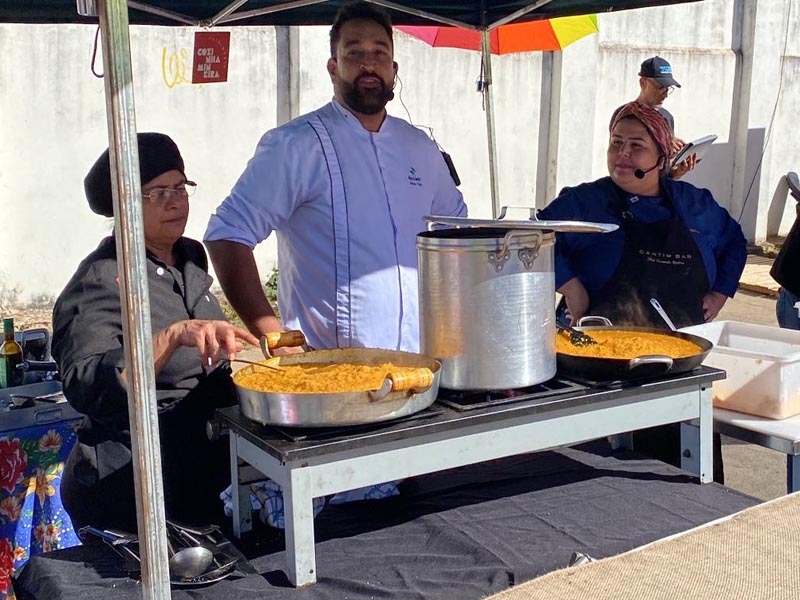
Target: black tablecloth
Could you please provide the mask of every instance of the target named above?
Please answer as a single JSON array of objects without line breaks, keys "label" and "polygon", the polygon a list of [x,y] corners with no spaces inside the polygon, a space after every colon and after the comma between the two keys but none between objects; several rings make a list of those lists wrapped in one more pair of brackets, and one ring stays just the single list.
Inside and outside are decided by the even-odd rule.
[{"label": "black tablecloth", "polygon": [[[613,555],[755,505],[758,501],[716,484],[698,485],[697,480],[667,465],[629,452],[612,453],[605,443],[596,442],[575,448],[531,454],[415,478],[403,483],[401,497],[327,507],[316,520],[317,585],[297,590],[288,585],[282,535],[262,525],[236,543],[248,559],[233,577],[205,588],[173,589],[173,598],[336,600],[391,598],[395,600],[476,600],[542,574],[566,566],[573,550],[598,558]],[[33,557],[20,574],[14,586],[20,599],[105,598],[112,590],[114,598],[141,598],[140,585],[123,576],[117,558],[102,546],[85,546]]]}]

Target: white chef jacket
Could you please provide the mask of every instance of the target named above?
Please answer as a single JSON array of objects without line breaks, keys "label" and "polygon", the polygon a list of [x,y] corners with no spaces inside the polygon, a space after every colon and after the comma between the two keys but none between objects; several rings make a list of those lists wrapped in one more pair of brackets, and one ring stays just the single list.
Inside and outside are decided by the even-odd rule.
[{"label": "white chef jacket", "polygon": [[419,327],[416,234],[426,229],[423,215],[466,216],[467,209],[436,145],[424,133],[403,120],[388,115],[377,133],[366,131],[356,118],[335,100],[321,108],[266,133],[232,191],[211,217],[204,240],[231,240],[252,248],[275,231],[278,239],[279,306],[285,327],[302,329],[312,348],[365,347],[419,351]]}]

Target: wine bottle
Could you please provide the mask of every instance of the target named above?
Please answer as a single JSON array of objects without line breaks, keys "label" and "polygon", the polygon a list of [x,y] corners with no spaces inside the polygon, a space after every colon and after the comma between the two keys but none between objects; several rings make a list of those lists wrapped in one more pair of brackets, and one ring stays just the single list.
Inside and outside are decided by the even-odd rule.
[{"label": "wine bottle", "polygon": [[3,319],[4,340],[0,348],[0,388],[7,388],[22,385],[24,380],[24,371],[19,367],[23,361],[23,351],[21,346],[15,339],[13,318],[8,317]]}]

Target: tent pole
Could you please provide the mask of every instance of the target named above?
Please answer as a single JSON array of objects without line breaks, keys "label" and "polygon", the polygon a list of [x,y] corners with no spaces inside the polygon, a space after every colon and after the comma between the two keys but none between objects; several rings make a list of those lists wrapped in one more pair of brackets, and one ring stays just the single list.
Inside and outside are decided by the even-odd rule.
[{"label": "tent pole", "polygon": [[145,600],[167,600],[171,598],[160,452],[148,284],[143,227],[141,193],[130,46],[128,8],[125,0],[99,0],[99,11],[105,79],[104,77],[115,223],[115,233],[121,305],[131,439],[143,596]]},{"label": "tent pole", "polygon": [[488,146],[488,153],[492,207],[492,218],[497,218],[500,211],[499,184],[496,170],[497,163],[492,97],[492,86],[490,33],[486,28],[481,31],[483,69],[482,90],[484,97]]}]

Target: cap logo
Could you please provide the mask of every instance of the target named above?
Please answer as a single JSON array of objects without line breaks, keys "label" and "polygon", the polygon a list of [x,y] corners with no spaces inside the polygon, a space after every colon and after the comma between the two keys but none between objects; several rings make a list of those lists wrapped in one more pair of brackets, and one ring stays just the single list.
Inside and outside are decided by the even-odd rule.
[{"label": "cap logo", "polygon": [[670,74],[672,74],[671,66],[667,65],[661,65],[659,68],[661,75]]}]

